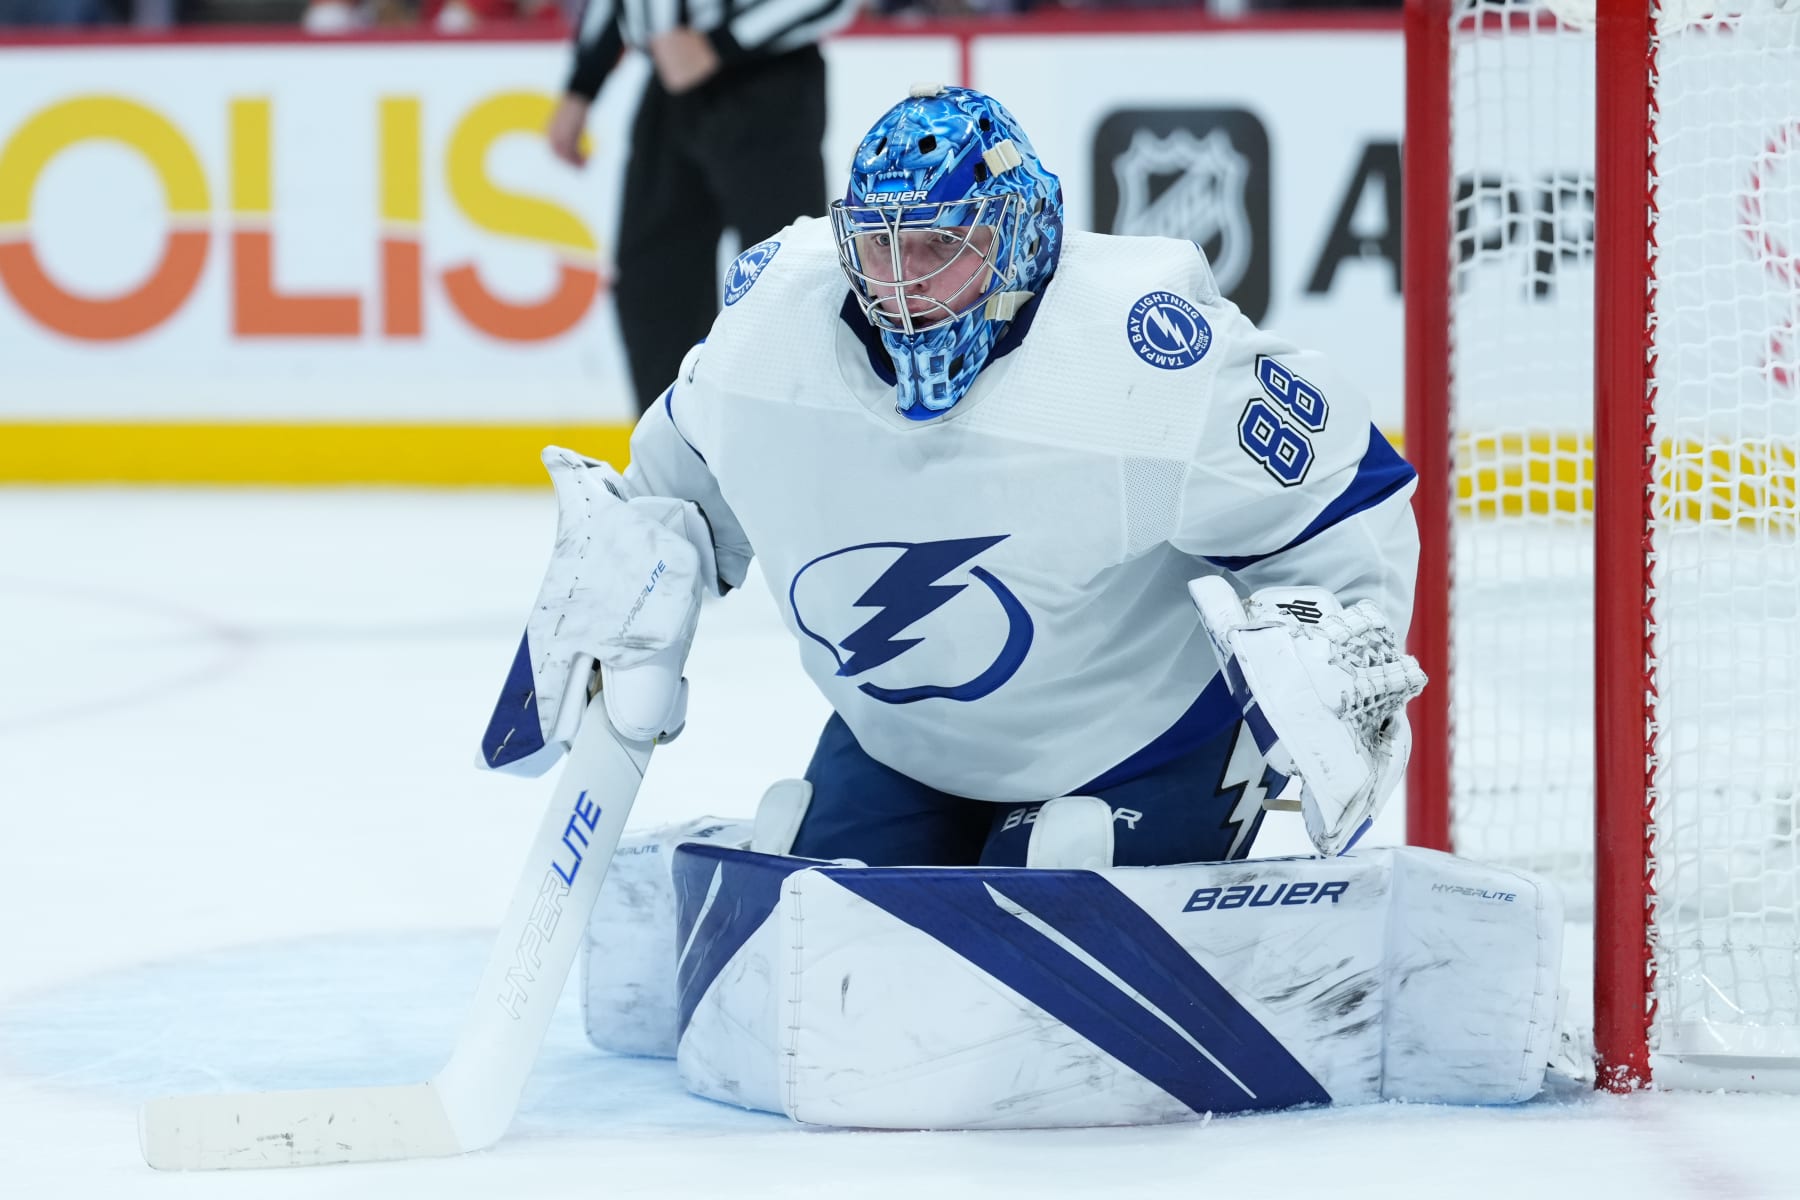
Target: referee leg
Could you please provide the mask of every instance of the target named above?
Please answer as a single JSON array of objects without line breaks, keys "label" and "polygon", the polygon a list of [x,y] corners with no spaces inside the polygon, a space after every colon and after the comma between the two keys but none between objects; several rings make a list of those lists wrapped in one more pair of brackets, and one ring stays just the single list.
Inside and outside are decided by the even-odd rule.
[{"label": "referee leg", "polygon": [[616,306],[639,412],[646,411],[675,379],[685,353],[707,334],[718,307],[717,256],[723,221],[704,174],[687,156],[680,124],[680,97],[671,97],[653,78],[646,90],[632,132],[630,157],[626,172],[617,253]]},{"label": "referee leg", "polygon": [[699,132],[699,155],[725,226],[735,229],[744,248],[760,243],[800,217],[825,213],[826,181],[821,149],[825,128],[825,64],[817,46],[809,46],[765,61],[749,64],[719,81],[718,96]]}]

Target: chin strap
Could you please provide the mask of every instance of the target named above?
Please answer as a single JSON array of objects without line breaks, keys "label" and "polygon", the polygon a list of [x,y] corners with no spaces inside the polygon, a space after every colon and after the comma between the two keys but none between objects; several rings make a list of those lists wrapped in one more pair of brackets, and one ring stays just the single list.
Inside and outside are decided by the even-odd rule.
[{"label": "chin strap", "polygon": [[1017,290],[997,293],[986,301],[984,316],[991,321],[1011,321],[1030,301],[1034,295],[1032,291]]}]

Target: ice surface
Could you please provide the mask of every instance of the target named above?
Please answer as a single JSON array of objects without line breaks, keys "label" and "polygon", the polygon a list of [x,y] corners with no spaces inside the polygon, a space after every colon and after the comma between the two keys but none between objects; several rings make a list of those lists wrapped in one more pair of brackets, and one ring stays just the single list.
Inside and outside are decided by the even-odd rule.
[{"label": "ice surface", "polygon": [[[192,1090],[411,1082],[430,1075],[446,1051],[540,811],[547,784],[479,774],[472,757],[552,539],[549,489],[538,493],[0,490],[0,1194],[10,1198],[180,1196],[483,1197],[1303,1197],[1784,1197],[1800,1195],[1787,1151],[1800,1099],[1679,1094],[1600,1098],[1572,1085],[1518,1109],[1462,1109],[1402,1105],[1226,1119],[1169,1128],[930,1134],[823,1132],[688,1097],[667,1062],[603,1057],[585,1044],[570,990],[511,1133],[496,1149],[454,1160],[191,1176],[155,1174],[139,1158],[133,1117],[143,1098]],[[804,680],[767,596],[758,585],[709,608],[690,673],[695,687],[688,733],[656,757],[633,823],[658,824],[703,812],[746,816],[765,781],[801,770],[826,710]],[[1297,817],[1272,817],[1259,851],[1284,854],[1304,847]],[[1373,837],[1399,840],[1398,799]]]}]

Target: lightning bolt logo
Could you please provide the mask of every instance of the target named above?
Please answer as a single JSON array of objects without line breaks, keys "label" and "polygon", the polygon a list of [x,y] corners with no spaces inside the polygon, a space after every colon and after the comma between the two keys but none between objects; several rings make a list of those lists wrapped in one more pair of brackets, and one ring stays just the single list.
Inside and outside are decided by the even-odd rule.
[{"label": "lightning bolt logo", "polygon": [[1222,825],[1233,830],[1233,837],[1226,858],[1233,861],[1246,851],[1259,826],[1268,794],[1265,777],[1266,764],[1246,722],[1240,722],[1237,727],[1231,752],[1215,789],[1215,796],[1232,798],[1232,806]]},{"label": "lightning bolt logo", "polygon": [[[864,677],[926,640],[922,636],[904,637],[906,631],[968,589],[968,582],[944,583],[939,581],[1010,536],[1005,534],[922,543],[869,543],[826,554],[805,565],[789,585],[789,600],[800,632],[827,649],[837,663],[836,677]],[[888,688],[868,680],[856,685],[864,694],[885,703],[902,704],[937,697],[967,701],[988,695],[1012,676],[1023,662],[1035,633],[1031,617],[1017,597],[990,572],[979,566],[967,566],[966,575],[985,587],[1007,617],[1007,635],[994,660],[973,678],[961,683]],[[837,643],[809,627],[798,600],[800,582],[807,572],[829,560],[866,551],[897,551],[901,553],[850,605],[877,611]]]},{"label": "lightning bolt logo", "polygon": [[924,639],[896,636],[967,588],[966,584],[945,585],[934,582],[1003,539],[1006,535],[992,537],[972,538],[913,545],[856,600],[855,607],[879,609],[875,615],[839,643],[851,656],[842,662],[837,674],[852,677],[887,663]]},{"label": "lightning bolt logo", "polygon": [[1168,345],[1176,350],[1183,351],[1189,350],[1191,346],[1190,332],[1179,327],[1167,310],[1153,307],[1146,314],[1147,321],[1157,327],[1162,333]]},{"label": "lightning bolt logo", "polygon": [[1176,294],[1164,290],[1146,294],[1133,304],[1128,314],[1127,333],[1131,349],[1143,360],[1160,369],[1174,370],[1192,366],[1206,355],[1213,337],[1210,326],[1199,308]]}]

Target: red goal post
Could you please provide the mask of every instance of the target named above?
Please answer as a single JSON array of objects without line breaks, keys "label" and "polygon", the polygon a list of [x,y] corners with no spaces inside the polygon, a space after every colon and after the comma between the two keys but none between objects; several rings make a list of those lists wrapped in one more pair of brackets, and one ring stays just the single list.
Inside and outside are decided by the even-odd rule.
[{"label": "red goal post", "polygon": [[1418,470],[1422,557],[1411,641],[1435,685],[1416,703],[1407,810],[1410,840],[1547,874],[1594,924],[1593,1038],[1602,1085],[1797,1087],[1800,1072],[1800,594],[1795,467],[1800,428],[1800,1],[1586,0],[1409,0],[1406,180],[1407,454]]}]

